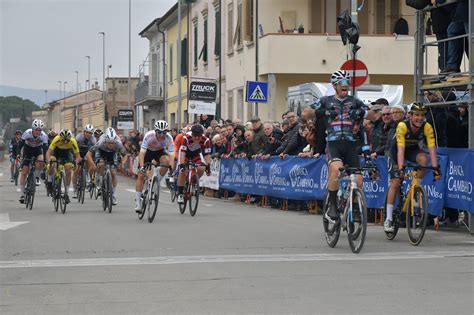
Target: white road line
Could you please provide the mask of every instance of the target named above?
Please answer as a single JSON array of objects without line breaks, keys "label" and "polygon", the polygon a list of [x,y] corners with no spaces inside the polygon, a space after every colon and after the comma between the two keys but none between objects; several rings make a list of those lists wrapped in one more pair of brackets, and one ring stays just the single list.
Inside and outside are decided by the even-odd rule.
[{"label": "white road line", "polygon": [[31,260],[0,261],[0,269],[14,268],[66,267],[112,266],[151,265],[189,264],[194,263],[230,263],[253,262],[298,262],[321,261],[359,261],[382,260],[432,259],[439,259],[453,257],[466,257],[473,258],[474,254],[470,251],[440,251],[436,252],[404,252],[382,253],[376,253],[356,255],[352,254],[298,254],[276,255],[218,255],[196,256],[172,256],[150,257],[111,258],[65,259]]},{"label": "white road line", "polygon": [[0,177],[2,177],[4,174],[5,173],[0,173]]},{"label": "white road line", "polygon": [[7,213],[1,213],[0,216],[0,230],[2,230],[4,231],[18,226],[27,223],[29,223],[29,221],[22,221],[14,222],[10,222],[9,214]]}]

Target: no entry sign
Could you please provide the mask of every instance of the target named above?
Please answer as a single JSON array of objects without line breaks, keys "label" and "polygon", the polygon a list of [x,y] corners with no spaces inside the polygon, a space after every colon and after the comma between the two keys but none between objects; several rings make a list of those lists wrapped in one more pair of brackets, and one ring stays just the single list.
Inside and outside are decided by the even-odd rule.
[{"label": "no entry sign", "polygon": [[[341,66],[341,70],[345,70],[349,72],[351,76],[351,87],[356,87],[360,86],[364,84],[368,76],[368,70],[366,65],[361,61],[357,59],[353,60],[348,60]],[[354,70],[355,67],[355,72]]]}]

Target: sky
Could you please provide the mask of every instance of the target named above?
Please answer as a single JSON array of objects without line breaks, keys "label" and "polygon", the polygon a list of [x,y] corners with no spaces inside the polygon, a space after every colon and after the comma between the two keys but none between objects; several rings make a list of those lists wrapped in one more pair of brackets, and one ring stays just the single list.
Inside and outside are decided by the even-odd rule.
[{"label": "sky", "polygon": [[[102,36],[98,32],[105,32],[106,65],[111,64],[110,77],[128,77],[128,25],[129,9],[128,0],[0,0],[0,84],[24,88],[59,90],[58,81],[67,81],[66,91],[76,91],[76,75],[75,71],[79,71],[79,82],[83,90],[87,79],[88,65],[87,55],[91,56],[90,73],[92,83],[96,77],[100,85],[102,81]],[[137,76],[140,65],[148,55],[148,40],[137,34],[155,19],[165,14],[177,1],[173,0],[131,0],[131,51],[131,77]]]}]

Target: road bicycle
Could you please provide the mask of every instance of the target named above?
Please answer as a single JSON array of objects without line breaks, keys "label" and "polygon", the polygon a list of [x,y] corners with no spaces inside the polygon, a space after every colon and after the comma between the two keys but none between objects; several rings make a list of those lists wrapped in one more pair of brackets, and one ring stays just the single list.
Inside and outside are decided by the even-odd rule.
[{"label": "road bicycle", "polygon": [[191,216],[195,216],[198,207],[200,190],[199,189],[199,177],[197,172],[198,164],[191,162],[186,162],[183,167],[181,171],[188,170],[186,181],[184,187],[184,192],[183,196],[184,198],[183,203],[178,203],[180,213],[184,214],[187,204],[189,204],[189,210]]},{"label": "road bicycle", "polygon": [[111,165],[114,162],[110,162],[104,161],[105,165],[104,175],[100,176],[101,177],[100,184],[100,191],[102,199],[102,201],[103,211],[107,211],[110,213],[112,212],[113,200],[113,187],[111,169]]},{"label": "road bicycle", "polygon": [[[158,173],[161,167],[169,168],[169,165],[156,165],[153,163],[145,163],[144,168],[145,166],[146,171],[145,176],[145,190],[141,196],[141,212],[138,213],[138,218],[141,220],[144,216],[146,211],[148,214],[148,222],[152,223],[156,215],[157,210],[159,202],[160,184],[158,180]],[[151,171],[152,175],[148,176]]]},{"label": "road bicycle", "polygon": [[[406,219],[406,226],[409,240],[412,245],[416,246],[420,244],[424,236],[426,230],[428,219],[428,204],[426,192],[421,184],[421,178],[419,178],[417,171],[424,170],[435,170],[435,168],[431,167],[412,164],[407,164],[406,167],[412,169],[411,171],[404,174],[404,179],[412,179],[407,192],[404,191],[401,184],[397,191],[393,213],[393,218],[392,222],[394,230],[393,232],[384,232],[388,240],[393,240],[396,236],[403,218],[403,214],[405,213]],[[383,210],[384,218],[386,218],[386,213],[387,197],[386,197]]]},{"label": "road bicycle", "polygon": [[33,205],[35,196],[36,188],[36,178],[35,174],[36,170],[36,163],[44,163],[44,161],[39,161],[34,157],[30,159],[26,159],[23,161],[28,161],[29,165],[29,172],[26,179],[24,190],[25,202],[24,202],[27,209],[32,210]]},{"label": "road bicycle", "polygon": [[18,186],[18,182],[20,171],[20,162],[19,155],[16,159],[15,157],[14,167],[13,178],[15,186]]},{"label": "road bicycle", "polygon": [[87,178],[87,171],[85,165],[85,160],[83,160],[78,164],[78,168],[76,182],[76,190],[78,202],[83,204],[84,203],[85,195],[87,187],[86,188]]},{"label": "road bicycle", "polygon": [[61,160],[56,160],[54,161],[50,161],[50,168],[52,164],[56,164],[55,174],[53,174],[51,193],[53,203],[56,213],[60,208],[63,215],[66,211],[67,204],[69,200],[68,192],[66,188],[66,175],[64,166],[65,162]]},{"label": "road bicycle", "polygon": [[[371,165],[360,167],[341,167],[339,170],[339,178],[340,186],[338,191],[337,208],[340,216],[333,225],[324,217],[329,208],[329,193],[326,194],[323,205],[323,223],[325,234],[326,243],[331,247],[335,247],[339,238],[341,228],[347,232],[349,245],[353,253],[359,253],[363,247],[365,241],[367,226],[367,209],[365,196],[362,189],[358,188],[357,175],[362,173],[369,172],[371,178],[375,180],[379,177],[377,167]],[[339,209],[343,209],[342,213]]]},{"label": "road bicycle", "polygon": [[99,191],[100,187],[97,186],[97,177],[96,172],[93,172],[91,176],[90,183],[89,183],[87,188],[91,199],[93,199],[97,200],[99,195]]},{"label": "road bicycle", "polygon": [[170,173],[169,171],[167,185],[170,191],[170,194],[171,202],[173,202],[176,200],[178,189],[177,183],[178,181],[178,173],[177,171],[173,172],[170,167]]}]

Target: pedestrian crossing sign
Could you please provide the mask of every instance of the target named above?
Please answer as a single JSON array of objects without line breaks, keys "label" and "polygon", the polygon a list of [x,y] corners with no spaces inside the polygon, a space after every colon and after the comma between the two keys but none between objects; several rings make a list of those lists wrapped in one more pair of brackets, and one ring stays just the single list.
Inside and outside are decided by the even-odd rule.
[{"label": "pedestrian crossing sign", "polygon": [[268,82],[251,81],[247,81],[246,98],[246,102],[263,103],[269,102],[268,101]]}]

